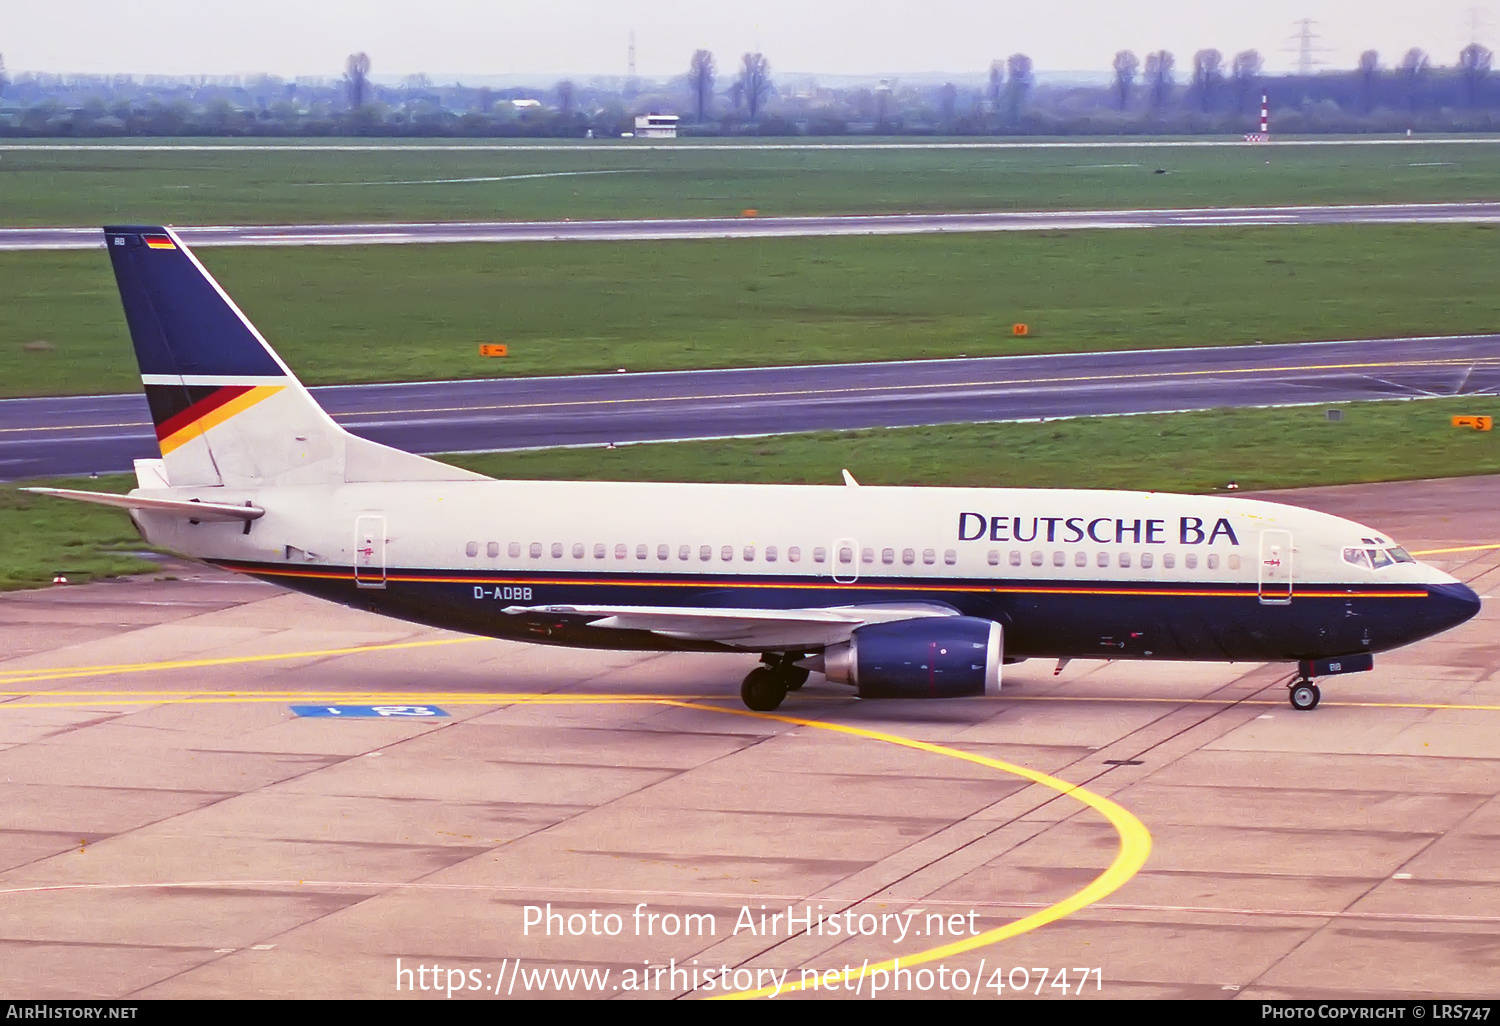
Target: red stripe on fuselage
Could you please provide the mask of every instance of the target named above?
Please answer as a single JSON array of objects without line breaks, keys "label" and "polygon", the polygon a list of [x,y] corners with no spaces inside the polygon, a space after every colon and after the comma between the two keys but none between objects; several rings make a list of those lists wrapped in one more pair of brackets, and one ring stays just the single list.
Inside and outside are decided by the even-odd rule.
[{"label": "red stripe on fuselage", "polygon": [[186,427],[216,409],[250,391],[255,386],[251,385],[223,386],[200,401],[155,426],[156,437],[160,440],[164,439]]}]

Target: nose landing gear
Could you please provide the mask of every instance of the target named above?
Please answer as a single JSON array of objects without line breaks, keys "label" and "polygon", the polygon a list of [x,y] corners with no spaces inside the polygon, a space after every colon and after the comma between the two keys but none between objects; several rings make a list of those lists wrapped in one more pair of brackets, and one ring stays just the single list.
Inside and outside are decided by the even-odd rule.
[{"label": "nose landing gear", "polygon": [[1311,679],[1298,676],[1289,686],[1289,701],[1295,710],[1306,711],[1313,709],[1319,704],[1321,697],[1321,690]]}]

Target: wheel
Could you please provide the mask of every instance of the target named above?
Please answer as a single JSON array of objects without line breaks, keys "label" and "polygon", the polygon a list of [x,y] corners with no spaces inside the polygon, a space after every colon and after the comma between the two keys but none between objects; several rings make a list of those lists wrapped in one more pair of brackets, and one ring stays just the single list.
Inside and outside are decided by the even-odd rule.
[{"label": "wheel", "polygon": [[785,679],[766,667],[757,667],[748,674],[742,683],[741,694],[744,704],[753,711],[762,712],[771,712],[778,708],[787,694],[788,687]]},{"label": "wheel", "polygon": [[1321,696],[1320,688],[1311,681],[1302,680],[1294,684],[1289,690],[1290,701],[1293,707],[1300,711],[1307,711],[1316,707],[1319,703]]}]

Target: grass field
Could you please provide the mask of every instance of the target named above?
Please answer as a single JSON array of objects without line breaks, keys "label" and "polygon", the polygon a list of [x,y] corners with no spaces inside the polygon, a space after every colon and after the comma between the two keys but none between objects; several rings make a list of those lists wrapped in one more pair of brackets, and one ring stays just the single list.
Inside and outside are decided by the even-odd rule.
[{"label": "grass field", "polygon": [[446,150],[317,151],[270,145],[264,150],[57,151],[10,147],[0,153],[0,223],[7,226],[123,223],[236,224],[736,216],[749,207],[764,215],[1041,209],[1088,209],[1500,199],[1500,139],[1493,143],[1269,147],[932,150],[767,150],[728,146],[689,150],[653,149]]},{"label": "grass field", "polygon": [[[1232,481],[1243,490],[1500,473],[1500,433],[1453,429],[1448,420],[1453,414],[1500,414],[1500,399],[1492,398],[1343,404],[1344,421],[1328,422],[1323,407],[1233,411],[780,436],[774,438],[455,456],[448,461],[501,478],[838,484],[846,467],[865,485],[1120,488],[1201,493],[1220,492]],[[72,579],[147,571],[155,567],[125,553],[140,546],[124,513],[29,495],[0,486],[0,535],[8,539],[0,589],[36,586],[61,569]],[[126,476],[74,482],[70,486],[126,492],[133,484]],[[1494,537],[1471,539],[1477,543],[1500,541],[1500,524]]]},{"label": "grass field", "polygon": [[[1500,328],[1500,294],[1494,275],[1500,231],[1492,226],[1333,226],[658,242],[207,249],[200,256],[301,377],[309,383],[359,382],[868,360],[1487,332]],[[99,252],[0,252],[0,396],[137,391],[138,377],[108,260]],[[477,343],[507,342],[511,356],[481,359]],[[1032,334],[1019,340],[1010,333],[1013,322],[1027,322]]]}]

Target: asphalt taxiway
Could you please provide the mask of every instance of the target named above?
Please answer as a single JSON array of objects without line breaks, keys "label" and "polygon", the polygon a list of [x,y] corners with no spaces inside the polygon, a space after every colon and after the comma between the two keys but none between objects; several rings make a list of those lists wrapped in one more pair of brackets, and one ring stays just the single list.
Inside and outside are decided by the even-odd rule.
[{"label": "asphalt taxiway", "polygon": [[[1037,661],[1009,667],[998,699],[861,703],[816,680],[771,716],[745,712],[735,692],[753,657],[576,652],[465,638],[324,605],[265,585],[183,566],[142,578],[0,596],[0,991],[13,998],[314,997],[475,996],[708,996],[706,971],[735,991],[821,980],[821,994],[976,996],[1271,998],[1496,995],[1492,953],[1500,937],[1500,685],[1498,477],[1286,492],[1282,499],[1359,517],[1471,582],[1487,603],[1473,622],[1378,660],[1374,672],[1327,681],[1317,711],[1293,712],[1276,666],[1073,662],[1058,676]],[[801,930],[805,909],[854,927],[856,936]],[[383,707],[388,715],[296,715],[362,705]],[[898,955],[912,975],[873,973]]]},{"label": "asphalt taxiway", "polygon": [[[373,440],[423,454],[940,424],[1459,395],[1493,395],[1500,386],[1500,336],[1486,335],[917,361],[702,371],[339,386],[312,389],[319,403],[346,428]],[[0,480],[129,470],[137,458],[157,458],[158,450],[144,395],[127,395],[0,400]]]}]

